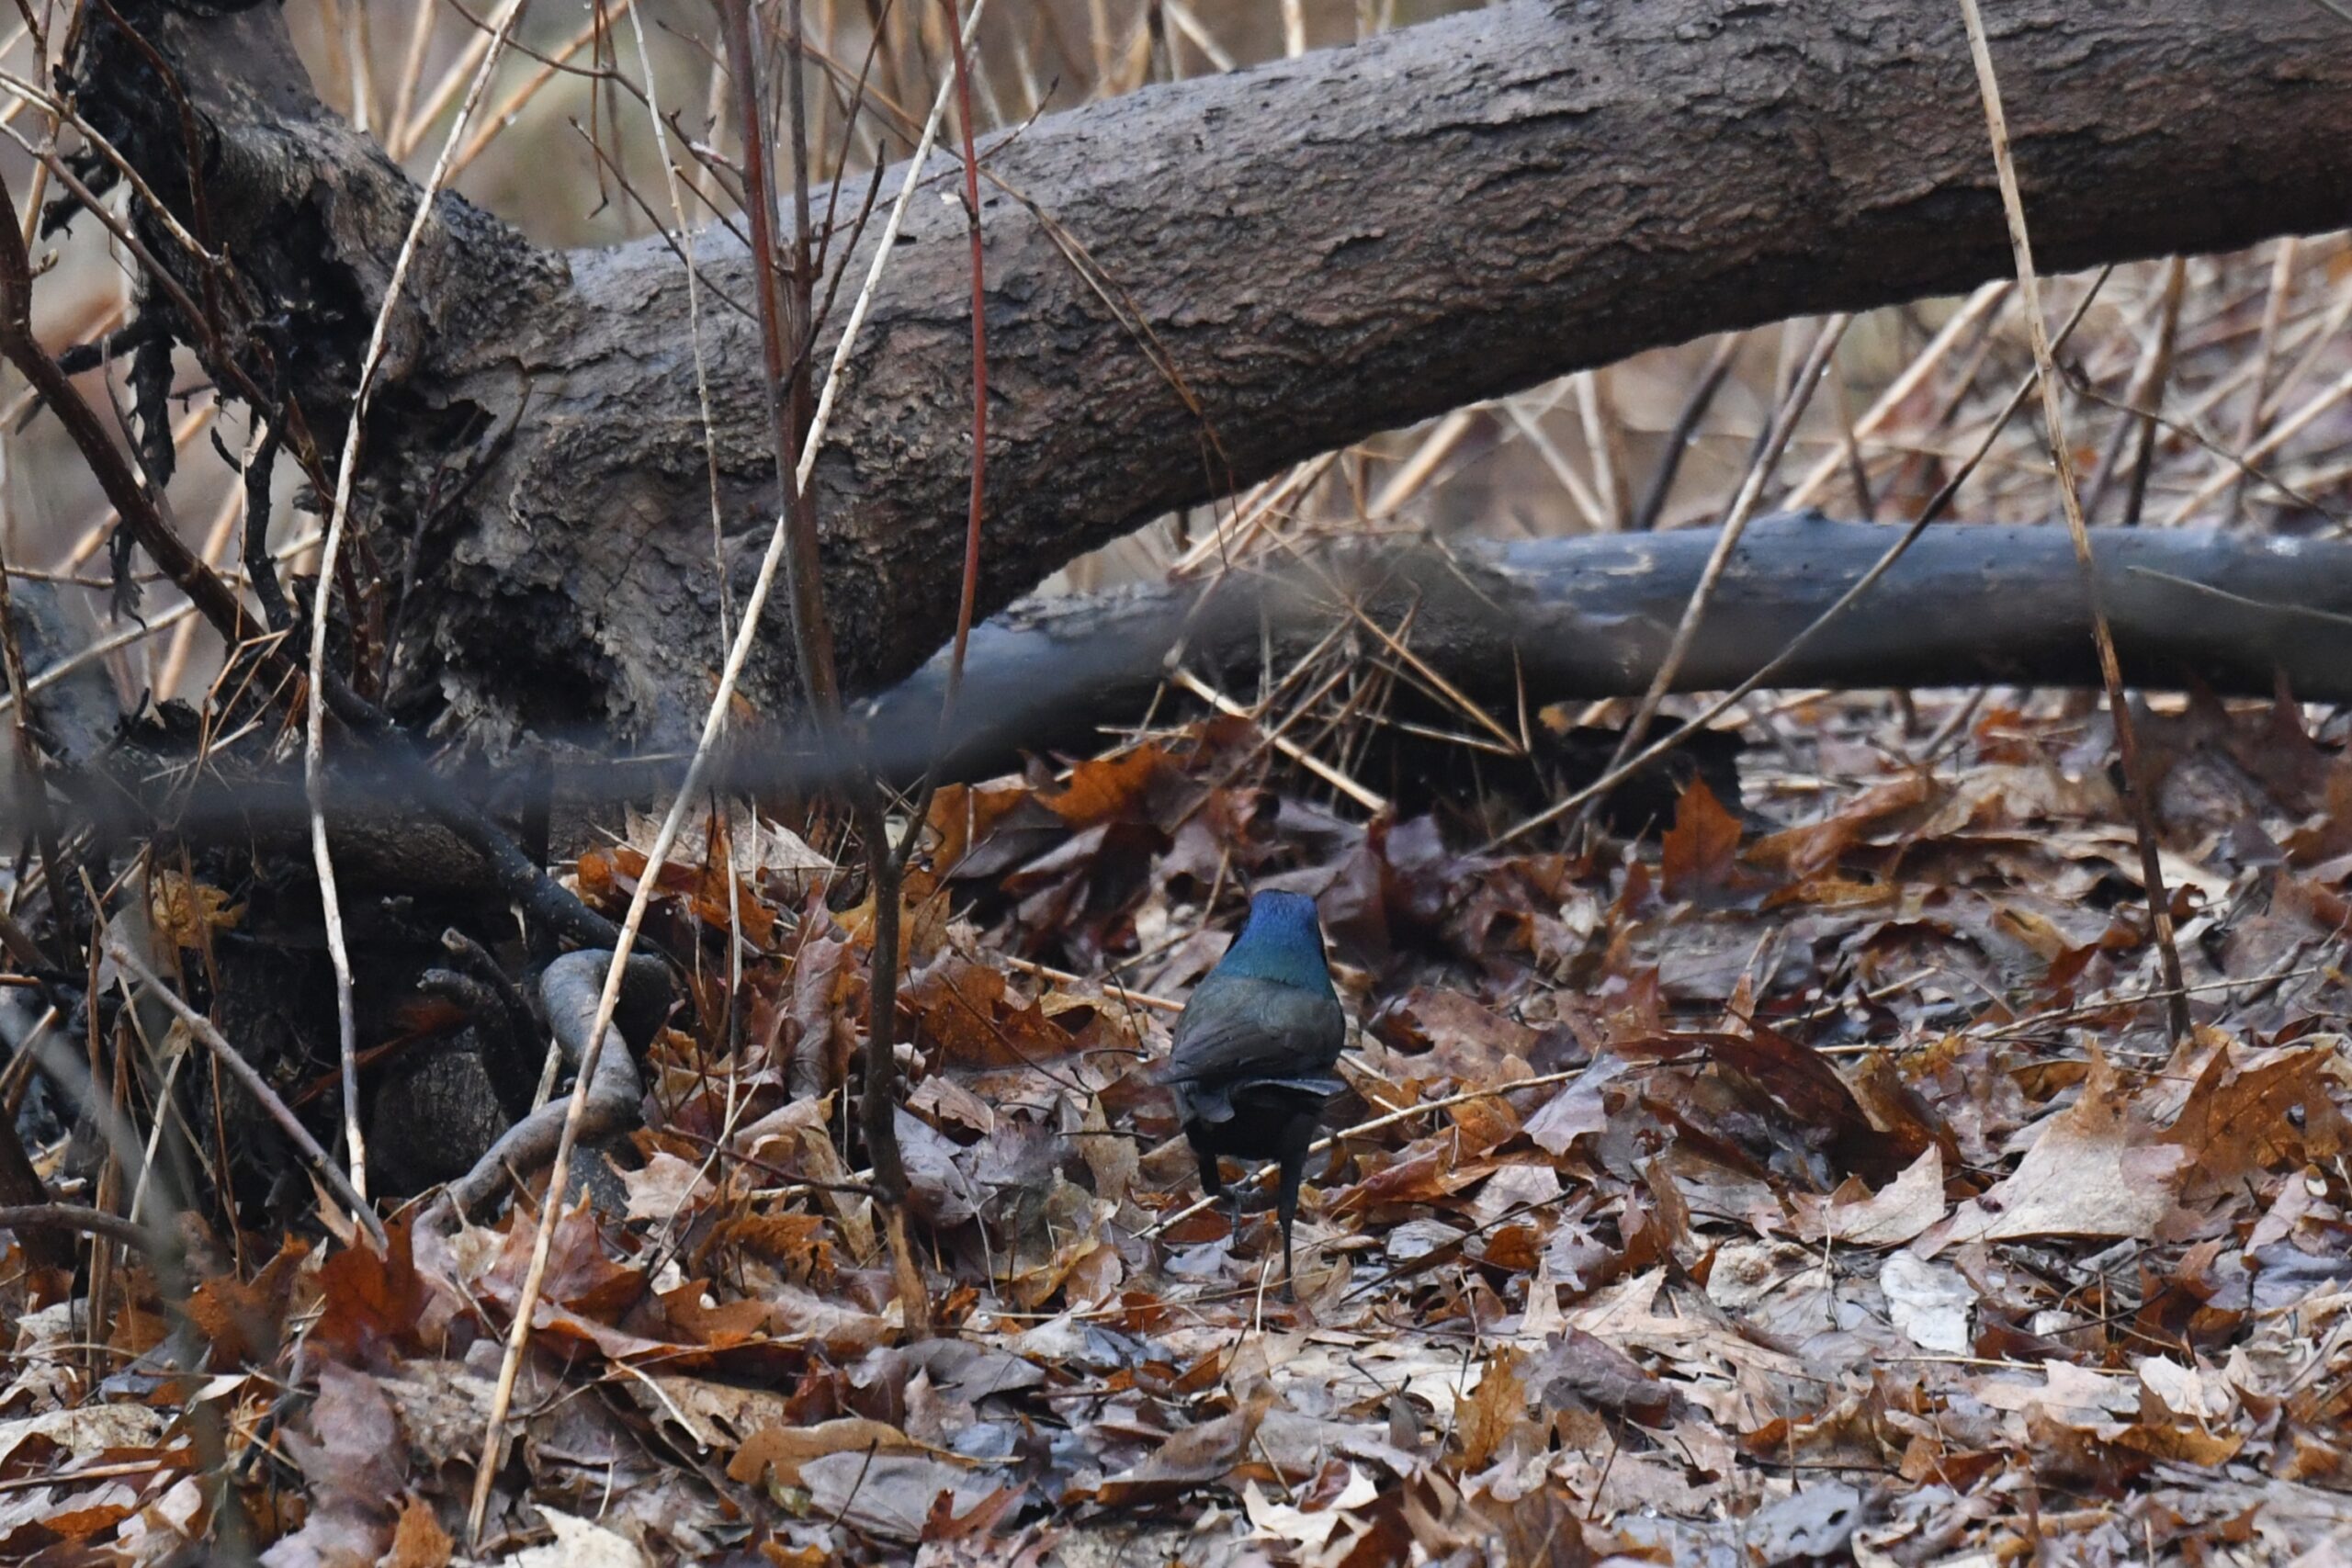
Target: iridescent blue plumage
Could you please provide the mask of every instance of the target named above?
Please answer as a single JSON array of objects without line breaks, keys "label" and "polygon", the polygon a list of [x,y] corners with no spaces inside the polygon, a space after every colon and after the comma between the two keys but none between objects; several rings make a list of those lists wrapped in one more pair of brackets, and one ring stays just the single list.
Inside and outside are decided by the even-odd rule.
[{"label": "iridescent blue plumage", "polygon": [[1345,1020],[1330,978],[1315,902],[1303,895],[1268,890],[1255,896],[1242,930],[1215,968],[1198,984],[1177,1024],[1170,1056],[1153,1080],[1171,1088],[1208,1196],[1222,1195],[1218,1156],[1281,1162],[1278,1204],[1288,1280],[1293,1224],[1305,1156],[1327,1103],[1346,1087],[1329,1075],[1344,1043]]},{"label": "iridescent blue plumage", "polygon": [[1315,900],[1302,894],[1266,890],[1254,896],[1245,924],[1213,971],[1213,975],[1270,980],[1306,990],[1333,993]]}]

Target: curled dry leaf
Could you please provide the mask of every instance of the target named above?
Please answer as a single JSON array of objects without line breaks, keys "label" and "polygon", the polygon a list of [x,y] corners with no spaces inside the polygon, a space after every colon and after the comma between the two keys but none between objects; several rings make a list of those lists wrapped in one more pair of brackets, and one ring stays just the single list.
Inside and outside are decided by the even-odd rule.
[{"label": "curled dry leaf", "polygon": [[542,1505],[538,1510],[554,1537],[553,1541],[526,1548],[509,1560],[517,1568],[648,1568],[648,1560],[642,1549],[626,1536],[595,1522]]},{"label": "curled dry leaf", "polygon": [[737,1482],[754,1482],[770,1470],[784,1485],[802,1485],[802,1466],[808,1461],[836,1453],[910,1454],[922,1452],[923,1447],[889,1424],[860,1417],[844,1417],[808,1427],[769,1426],[746,1438],[728,1463],[728,1474]]},{"label": "curled dry leaf", "polygon": [[1091,1489],[1091,1500],[1115,1508],[1167,1499],[1222,1479],[1242,1461],[1275,1396],[1271,1389],[1261,1389],[1238,1410],[1185,1429],[1159,1445],[1141,1464]]},{"label": "curled dry leaf", "polygon": [[1894,1247],[1916,1238],[1942,1218],[1947,1209],[1942,1150],[1933,1145],[1875,1194],[1853,1179],[1825,1199],[1812,1194],[1797,1193],[1791,1198],[1798,1217],[1798,1234],[1813,1240],[1826,1239],[1861,1247]]},{"label": "curled dry leaf", "polygon": [[2178,1145],[2164,1143],[2132,1101],[2122,1077],[2103,1055],[2097,1055],[2075,1104],[2046,1120],[2016,1171],[1981,1196],[1962,1205],[1946,1226],[1929,1238],[1938,1248],[1965,1242],[2039,1236],[2150,1237],[2177,1205],[2176,1190],[2189,1155]]}]

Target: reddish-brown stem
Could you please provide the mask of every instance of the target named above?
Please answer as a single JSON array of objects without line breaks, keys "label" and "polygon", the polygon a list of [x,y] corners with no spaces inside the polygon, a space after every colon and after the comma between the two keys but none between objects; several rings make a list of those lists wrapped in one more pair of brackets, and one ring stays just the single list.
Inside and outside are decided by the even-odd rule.
[{"label": "reddish-brown stem", "polygon": [[[784,565],[796,662],[813,722],[829,731],[839,708],[839,694],[823,605],[813,506],[794,478],[812,409],[808,402],[806,333],[808,320],[807,238],[805,229],[795,243],[795,264],[789,275],[779,266],[774,175],[763,112],[761,55],[753,41],[749,0],[723,0],[718,8],[733,78],[739,132],[743,143],[743,175],[766,378],[765,391],[789,539]],[[804,155],[797,158],[800,208],[807,207]],[[797,4],[790,61],[798,72]]]},{"label": "reddish-brown stem", "polygon": [[909,811],[909,829],[894,852],[895,863],[901,872],[922,840],[922,832],[936,786],[939,759],[944,754],[964,674],[970,633],[975,615],[986,490],[988,378],[984,251],[979,218],[978,181],[967,53],[955,0],[940,0],[947,20],[950,52],[956,92],[969,255],[969,287],[972,319],[972,461],[957,614],[948,671],[936,722],[932,763],[924,771]]},{"label": "reddish-brown stem", "polygon": [[[813,499],[797,480],[798,463],[814,416],[808,351],[814,294],[805,109],[801,83],[804,37],[799,0],[788,6],[786,50],[791,73],[788,105],[797,228],[789,273],[779,266],[774,166],[767,142],[758,50],[753,39],[749,0],[719,0],[718,14],[733,79],[766,377],[764,391],[787,536],[784,568],[794,650],[811,724],[829,750],[844,746],[840,694],[823,600]],[[909,1185],[896,1134],[895,1017],[901,862],[891,852],[882,804],[870,774],[855,767],[845,772],[852,809],[867,851],[876,910],[869,987],[870,1010],[860,1117],[878,1196],[895,1205]]]},{"label": "reddish-brown stem", "polygon": [[[944,742],[962,675],[976,604],[986,477],[987,398],[984,254],[979,222],[978,186],[967,57],[955,0],[943,0],[957,99],[970,264],[973,358],[973,451],[957,622],[933,750],[934,760],[910,806],[903,837],[893,846],[887,838],[887,825],[878,807],[860,813],[876,903],[864,1126],[874,1158],[876,1186],[895,1197],[904,1194],[905,1178],[895,1131],[895,1025],[903,889],[907,866],[922,838],[937,776],[936,758]],[[900,1288],[911,1308],[917,1285],[899,1215],[893,1211],[893,1251],[901,1273]],[[890,1168],[887,1173],[882,1151],[887,1145]]]}]

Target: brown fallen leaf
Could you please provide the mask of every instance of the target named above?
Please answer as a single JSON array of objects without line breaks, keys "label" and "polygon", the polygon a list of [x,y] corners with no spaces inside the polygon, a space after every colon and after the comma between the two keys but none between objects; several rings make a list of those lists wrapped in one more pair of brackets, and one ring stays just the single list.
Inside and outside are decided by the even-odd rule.
[{"label": "brown fallen leaf", "polygon": [[1555,1095],[1526,1120],[1522,1131],[1537,1145],[1556,1157],[1566,1153],[1577,1138],[1603,1133],[1609,1124],[1607,1103],[1602,1093],[1608,1085],[1629,1071],[1631,1065],[1612,1054],[1599,1055],[1578,1077],[1560,1089]]},{"label": "brown fallen leaf", "polygon": [[1275,1397],[1272,1390],[1261,1388],[1244,1405],[1226,1416],[1192,1427],[1168,1438],[1141,1463],[1084,1494],[1105,1506],[1121,1507],[1165,1500],[1220,1480],[1245,1459],[1250,1444]]},{"label": "brown fallen leaf", "polygon": [[315,1275],[322,1309],[310,1334],[311,1343],[348,1362],[362,1363],[381,1351],[411,1347],[425,1303],[425,1288],[413,1265],[411,1218],[403,1215],[386,1223],[390,1252],[380,1257],[366,1243],[346,1247],[326,1258]]},{"label": "brown fallen leaf", "polygon": [[318,1393],[300,1427],[283,1434],[281,1441],[310,1483],[311,1510],[300,1531],[273,1548],[273,1560],[296,1564],[334,1562],[352,1551],[371,1562],[382,1556],[396,1533],[391,1501],[402,1495],[407,1480],[408,1448],[392,1407],[375,1377],[332,1360],[321,1363]]},{"label": "brown fallen leaf", "polygon": [[1661,840],[1660,876],[1665,896],[1669,901],[1705,900],[1736,890],[1745,879],[1736,863],[1741,834],[1739,820],[1726,809],[1702,781],[1694,776],[1679,799],[1673,825]]},{"label": "brown fallen leaf", "polygon": [[1159,781],[1177,782],[1167,750],[1157,743],[1146,743],[1112,757],[1087,760],[1072,772],[1068,786],[1051,794],[1042,794],[1036,798],[1074,830],[1114,819],[1142,819],[1148,794]]},{"label": "brown fallen leaf", "polygon": [[802,1461],[801,1473],[812,1513],[883,1539],[910,1542],[922,1539],[936,1516],[952,1522],[985,1504],[998,1490],[989,1476],[927,1455],[839,1451]]},{"label": "brown fallen leaf", "polygon": [[1322,1506],[1307,1508],[1267,1495],[1255,1481],[1249,1483],[1244,1493],[1245,1511],[1252,1525],[1251,1539],[1285,1541],[1294,1549],[1319,1551],[1329,1546],[1334,1533],[1348,1520],[1351,1511],[1367,1506],[1380,1496],[1379,1488],[1357,1466],[1346,1465],[1344,1485]]},{"label": "brown fallen leaf", "polygon": [[1547,1414],[1572,1403],[1647,1425],[1662,1425],[1671,1417],[1676,1403],[1672,1390],[1623,1351],[1578,1327],[1564,1326],[1527,1365],[1524,1381],[1535,1392],[1538,1406]]},{"label": "brown fallen leaf", "polygon": [[831,1454],[848,1452],[887,1454],[923,1452],[925,1448],[888,1423],[855,1416],[822,1421],[811,1427],[783,1425],[765,1427],[746,1438],[727,1465],[729,1478],[741,1483],[756,1482],[771,1467],[778,1480],[788,1485],[801,1485],[801,1470],[805,1461]]},{"label": "brown fallen leaf", "polygon": [[2176,1205],[2176,1190],[2189,1154],[2177,1145],[2163,1143],[2123,1090],[2120,1075],[2095,1049],[2090,1072],[2074,1105],[2046,1120],[2016,1171],[1982,1196],[1967,1202],[1927,1238],[1928,1253],[1962,1242],[2040,1236],[2149,1237]]},{"label": "brown fallen leaf", "polygon": [[1832,1240],[1862,1247],[1897,1246],[1917,1237],[1943,1217],[1946,1209],[1942,1152],[1933,1145],[1891,1182],[1873,1193],[1852,1179],[1825,1199],[1802,1192],[1790,1196],[1798,1216],[1797,1234],[1809,1240]]},{"label": "brown fallen leaf", "polygon": [[1851,1170],[1873,1179],[1885,1179],[1901,1168],[1903,1154],[1896,1142],[1874,1126],[1854,1095],[1828,1061],[1814,1049],[1751,1018],[1747,1034],[1714,1032],[1698,1036],[1722,1068],[1748,1081],[1784,1108],[1815,1145],[1825,1150],[1838,1170]]},{"label": "brown fallen leaf", "polygon": [[2225,1043],[2215,1052],[2163,1141],[2182,1150],[2189,1162],[2185,1197],[2199,1201],[2238,1190],[2254,1172],[2327,1159],[2343,1152],[2348,1140],[2346,1121],[2330,1092],[2338,1052],[2331,1045],[2253,1054]]},{"label": "brown fallen leaf", "polygon": [[451,1558],[455,1541],[438,1521],[431,1506],[420,1497],[411,1496],[402,1506],[383,1568],[446,1568]]},{"label": "brown fallen leaf", "polygon": [[1861,793],[1824,820],[1768,834],[1752,845],[1745,858],[1752,864],[1775,870],[1792,880],[1805,880],[1833,866],[1845,852],[1867,836],[1923,806],[1930,799],[1933,786],[1929,775],[1922,771],[1905,773]]},{"label": "brown fallen leaf", "polygon": [[1485,1360],[1476,1387],[1467,1395],[1455,1397],[1453,1438],[1464,1472],[1480,1470],[1503,1450],[1517,1431],[1533,1427],[1527,1415],[1527,1387],[1519,1371],[1521,1357],[1510,1348],[1498,1348]]}]

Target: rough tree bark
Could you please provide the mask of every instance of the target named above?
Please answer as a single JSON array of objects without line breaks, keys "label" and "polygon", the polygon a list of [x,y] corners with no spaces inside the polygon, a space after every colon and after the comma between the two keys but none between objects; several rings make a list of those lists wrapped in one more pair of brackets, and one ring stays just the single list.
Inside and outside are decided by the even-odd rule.
[{"label": "rough tree bark", "polygon": [[[983,609],[1000,607],[1058,563],[1169,508],[1201,502],[1317,450],[1575,368],[1726,328],[1959,289],[2007,271],[2010,260],[1959,13],[1944,0],[1655,0],[1636,6],[1521,0],[1295,61],[1152,90],[1044,119],[989,147],[986,211],[993,398]],[[459,200],[445,197],[369,420],[362,519],[376,562],[411,580],[390,686],[401,713],[495,747],[525,731],[664,746],[691,731],[714,683],[718,594],[681,264],[661,242],[553,255]],[[2038,252],[2051,268],[2244,244],[2342,224],[2352,210],[2352,44],[2319,6],[2175,0],[2114,7],[2020,0],[1999,8],[1996,43]],[[220,17],[118,0],[182,82],[200,122],[209,232],[258,293],[291,307],[274,329],[281,378],[328,449],[413,192],[368,141],[318,108],[271,5]],[[969,398],[962,214],[923,200],[894,264],[816,479],[845,682],[873,692],[915,670],[952,625]],[[744,586],[775,507],[752,323],[714,298],[707,311],[728,574]],[[93,13],[78,94],[164,199],[188,206],[180,118],[141,51]],[[742,694],[763,714],[789,708],[788,637],[769,636]],[[712,232],[698,241],[712,296],[748,299],[741,247]]]}]

